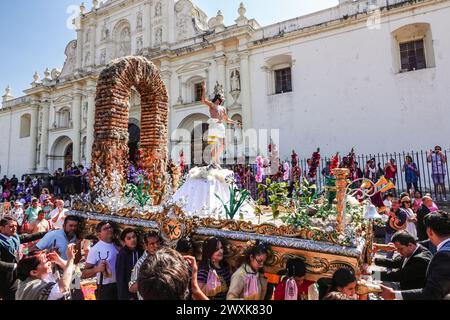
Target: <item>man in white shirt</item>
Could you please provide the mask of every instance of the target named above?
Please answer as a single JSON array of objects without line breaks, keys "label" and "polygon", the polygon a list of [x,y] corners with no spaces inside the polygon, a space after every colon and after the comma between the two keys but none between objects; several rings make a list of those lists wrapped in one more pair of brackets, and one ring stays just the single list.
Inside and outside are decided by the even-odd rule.
[{"label": "man in white shirt", "polygon": [[427,271],[426,286],[422,289],[403,291],[395,291],[389,288],[382,286],[383,291],[381,295],[386,300],[441,300],[450,298],[450,214],[442,211],[428,214],[424,220],[428,236],[432,243],[437,246],[437,252],[431,261]]},{"label": "man in white shirt", "polygon": [[108,222],[103,221],[98,224],[96,229],[99,240],[97,244],[93,246],[89,252],[86,262],[85,268],[82,273],[82,279],[92,278],[93,276],[97,275],[97,285],[96,296],[97,300],[117,300],[117,287],[115,270],[116,260],[119,250],[113,242],[113,238],[114,234],[112,225]]},{"label": "man in white shirt", "polygon": [[19,228],[22,227],[24,218],[24,213],[23,206],[22,202],[18,201],[17,200],[14,204],[14,208],[11,211],[11,216],[17,221]]},{"label": "man in white shirt", "polygon": [[55,204],[56,204],[56,208],[50,212],[50,215],[51,221],[53,225],[53,229],[62,229],[64,224],[64,223],[68,210],[64,208],[64,201],[60,200],[57,200]]}]

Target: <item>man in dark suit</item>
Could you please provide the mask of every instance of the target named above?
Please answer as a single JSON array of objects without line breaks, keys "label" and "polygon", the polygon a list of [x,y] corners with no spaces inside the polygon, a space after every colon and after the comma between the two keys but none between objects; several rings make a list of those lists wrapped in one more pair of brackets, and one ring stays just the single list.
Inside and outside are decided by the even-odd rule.
[{"label": "man in dark suit", "polygon": [[450,298],[450,214],[439,210],[439,212],[430,214],[425,217],[424,221],[428,235],[432,243],[437,246],[437,252],[431,261],[427,271],[425,288],[405,291],[395,291],[382,285],[383,292],[380,295],[387,300],[441,300]]},{"label": "man in dark suit", "polygon": [[429,208],[433,205],[433,201],[431,197],[427,196],[426,196],[422,198],[423,203],[422,205],[417,212],[417,229],[418,237],[419,241],[423,241],[428,240],[428,237],[425,226],[424,221],[425,216],[429,214],[431,212]]},{"label": "man in dark suit", "polygon": [[401,290],[408,290],[422,288],[425,286],[426,280],[426,272],[429,264],[432,258],[432,254],[424,247],[418,244],[413,236],[406,231],[398,231],[392,238],[392,242],[400,256],[394,259],[378,258],[375,259],[375,265],[396,270],[385,272],[381,272],[381,280],[389,282],[399,282]]},{"label": "man in dark suit", "polygon": [[45,233],[39,233],[31,235],[17,235],[17,223],[12,217],[6,217],[0,220],[0,300],[15,300],[15,295],[17,288],[17,266],[19,259],[19,250],[21,242],[25,243],[37,240],[42,237]]}]

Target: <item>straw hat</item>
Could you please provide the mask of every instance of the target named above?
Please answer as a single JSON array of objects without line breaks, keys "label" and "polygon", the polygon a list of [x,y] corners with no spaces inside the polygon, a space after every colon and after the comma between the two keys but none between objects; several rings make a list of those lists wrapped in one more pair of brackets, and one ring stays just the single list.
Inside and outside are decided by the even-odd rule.
[{"label": "straw hat", "polygon": [[409,202],[410,203],[411,202],[411,198],[408,196],[404,196],[401,200],[402,204],[404,202]]}]

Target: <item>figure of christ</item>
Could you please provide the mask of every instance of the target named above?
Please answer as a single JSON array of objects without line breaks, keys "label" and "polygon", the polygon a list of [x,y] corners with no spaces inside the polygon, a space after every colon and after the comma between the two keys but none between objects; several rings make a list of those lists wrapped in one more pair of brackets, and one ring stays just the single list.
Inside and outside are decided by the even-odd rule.
[{"label": "figure of christ", "polygon": [[209,121],[208,143],[214,145],[211,151],[211,167],[220,168],[220,159],[225,149],[226,128],[224,124],[232,124],[239,128],[242,127],[240,123],[229,118],[225,108],[223,105],[225,101],[225,96],[218,83],[215,88],[214,99],[210,101],[206,99],[206,84],[204,81],[202,84],[203,89],[201,102],[209,107],[211,117]]}]

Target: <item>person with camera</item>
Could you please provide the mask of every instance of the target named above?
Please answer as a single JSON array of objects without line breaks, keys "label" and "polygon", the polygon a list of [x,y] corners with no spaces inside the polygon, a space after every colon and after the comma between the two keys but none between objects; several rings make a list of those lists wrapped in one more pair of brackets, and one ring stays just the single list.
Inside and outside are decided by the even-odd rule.
[{"label": "person with camera", "polygon": [[432,171],[432,177],[434,185],[435,191],[436,196],[440,195],[441,199],[446,202],[447,201],[446,196],[445,178],[446,176],[446,167],[447,159],[440,146],[436,146],[434,150],[430,150],[428,154],[427,159],[428,163],[431,163]]},{"label": "person with camera", "polygon": [[[16,293],[16,300],[63,300],[68,299],[70,291],[70,286],[72,279],[72,275],[74,271],[76,250],[74,244],[70,244],[67,248],[65,255],[68,257],[67,261],[63,260],[55,251],[49,252],[38,252],[23,258],[18,265],[19,282],[18,289]],[[63,275],[59,280],[55,280],[52,270],[53,263],[63,270]]]},{"label": "person with camera", "polygon": [[384,168],[385,176],[385,177],[394,183],[395,186],[396,182],[396,177],[398,169],[394,159],[390,159],[389,162],[386,163]]},{"label": "person with camera", "polygon": [[190,256],[183,256],[175,250],[167,248],[163,248],[148,256],[143,262],[139,272],[137,281],[139,289],[139,293],[143,300],[189,300],[190,292],[192,300],[209,300],[209,298],[204,294],[200,288],[197,280],[198,274],[198,266],[194,257]]}]

